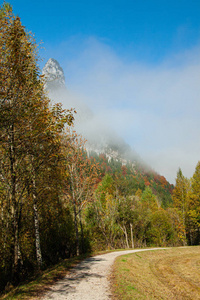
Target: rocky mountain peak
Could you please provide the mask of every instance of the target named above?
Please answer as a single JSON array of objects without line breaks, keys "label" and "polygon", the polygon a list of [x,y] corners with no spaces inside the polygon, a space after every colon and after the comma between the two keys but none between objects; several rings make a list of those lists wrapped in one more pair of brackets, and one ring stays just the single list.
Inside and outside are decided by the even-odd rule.
[{"label": "rocky mountain peak", "polygon": [[110,127],[106,125],[104,121],[95,117],[95,116],[86,104],[80,100],[70,94],[67,90],[65,86],[65,78],[63,69],[55,59],[50,58],[45,65],[42,72],[45,77],[45,87],[51,100],[56,103],[62,101],[65,108],[75,107],[77,114],[75,120],[74,127],[78,134],[81,134],[87,141],[86,145],[86,149],[89,155],[94,152],[98,154],[102,153],[105,154],[108,159],[109,160],[113,159],[119,161],[123,164],[125,164],[129,161],[133,161],[137,160],[137,155],[124,140],[123,138],[118,136]]},{"label": "rocky mountain peak", "polygon": [[50,91],[53,90],[63,88],[65,88],[65,79],[64,72],[58,61],[52,58],[50,58],[45,65],[42,71],[42,73],[45,77],[45,88]]}]

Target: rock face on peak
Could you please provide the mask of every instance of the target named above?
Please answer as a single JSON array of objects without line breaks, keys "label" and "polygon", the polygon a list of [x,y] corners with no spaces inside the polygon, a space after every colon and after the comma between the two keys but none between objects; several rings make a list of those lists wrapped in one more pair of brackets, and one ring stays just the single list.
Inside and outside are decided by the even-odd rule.
[{"label": "rock face on peak", "polygon": [[65,88],[65,79],[64,72],[57,60],[50,58],[45,65],[42,71],[42,73],[45,77],[45,88],[49,91],[53,91],[57,89],[64,88]]},{"label": "rock face on peak", "polygon": [[74,108],[77,112],[75,118],[74,127],[78,134],[80,134],[87,140],[86,147],[88,154],[94,152],[98,154],[103,153],[106,155],[109,160],[113,158],[114,159],[120,161],[125,165],[129,160],[133,161],[137,160],[138,156],[122,138],[106,124],[105,120],[100,119],[98,115],[94,115],[93,113],[81,97],[76,98],[76,95],[70,93],[70,91],[66,89],[65,82],[65,78],[63,70],[59,64],[54,58],[50,58],[44,67],[42,73],[45,77],[45,87],[51,100],[55,103],[62,102],[65,109]]}]

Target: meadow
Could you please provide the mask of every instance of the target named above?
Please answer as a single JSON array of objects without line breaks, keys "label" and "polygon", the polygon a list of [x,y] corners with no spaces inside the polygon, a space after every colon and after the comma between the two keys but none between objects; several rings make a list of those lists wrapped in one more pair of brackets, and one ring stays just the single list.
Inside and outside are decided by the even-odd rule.
[{"label": "meadow", "polygon": [[200,299],[200,246],[194,247],[182,247],[156,251],[140,252],[118,257],[114,264],[110,278],[112,289],[112,295],[113,299],[127,300],[132,299]]}]

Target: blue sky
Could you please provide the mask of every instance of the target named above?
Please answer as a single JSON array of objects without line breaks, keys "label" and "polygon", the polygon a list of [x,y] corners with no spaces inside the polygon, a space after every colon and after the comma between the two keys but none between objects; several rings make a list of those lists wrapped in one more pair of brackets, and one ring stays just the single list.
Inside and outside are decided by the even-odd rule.
[{"label": "blue sky", "polygon": [[37,0],[33,1],[17,0],[10,0],[13,7],[14,13],[20,16],[24,26],[35,34],[37,41],[43,41],[43,49],[39,50],[43,60],[41,68],[50,57],[56,58],[64,69],[68,89],[93,110],[97,117],[124,137],[127,142],[157,171],[173,182],[179,167],[181,167],[185,176],[191,177],[197,163],[200,158],[200,83],[200,2],[192,0],[157,1],[153,0],[111,1],[65,1]]},{"label": "blue sky", "polygon": [[[46,49],[46,54],[41,54],[45,57],[51,53],[51,49],[65,41],[73,38],[82,41],[88,37],[94,37],[113,48],[118,55],[123,55],[129,59],[137,59],[150,63],[156,63],[162,60],[165,56],[182,49],[189,48],[197,44],[200,40],[200,24],[199,20],[200,4],[198,0],[194,1],[182,0],[142,0],[123,0],[108,1],[100,0],[83,1],[70,0],[72,1],[62,0],[53,1],[49,0],[36,0],[32,1],[18,0],[10,0],[16,14],[20,16],[23,24],[36,35],[38,41],[43,41]],[[75,53],[78,50],[74,49]]]}]

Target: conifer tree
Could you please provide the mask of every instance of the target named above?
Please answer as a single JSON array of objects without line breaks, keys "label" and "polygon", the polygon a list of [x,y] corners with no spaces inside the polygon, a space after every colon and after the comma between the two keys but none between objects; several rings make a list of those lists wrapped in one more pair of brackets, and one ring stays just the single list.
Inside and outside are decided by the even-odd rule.
[{"label": "conifer tree", "polygon": [[190,185],[189,180],[183,176],[182,170],[179,168],[177,175],[175,188],[174,188],[172,197],[173,201],[174,207],[180,212],[183,224],[184,236],[184,241],[182,242],[186,243],[186,236],[187,226],[186,222],[188,215],[189,206],[189,202],[188,193]]},{"label": "conifer tree", "polygon": [[200,238],[200,160],[197,164],[195,171],[191,180],[192,182],[192,190],[190,194],[190,201],[189,220],[189,230],[190,244],[199,244]]},{"label": "conifer tree", "polygon": [[197,203],[197,205],[200,205],[200,160],[197,164],[195,171],[193,175],[192,184],[192,188],[193,192],[195,195]]}]

